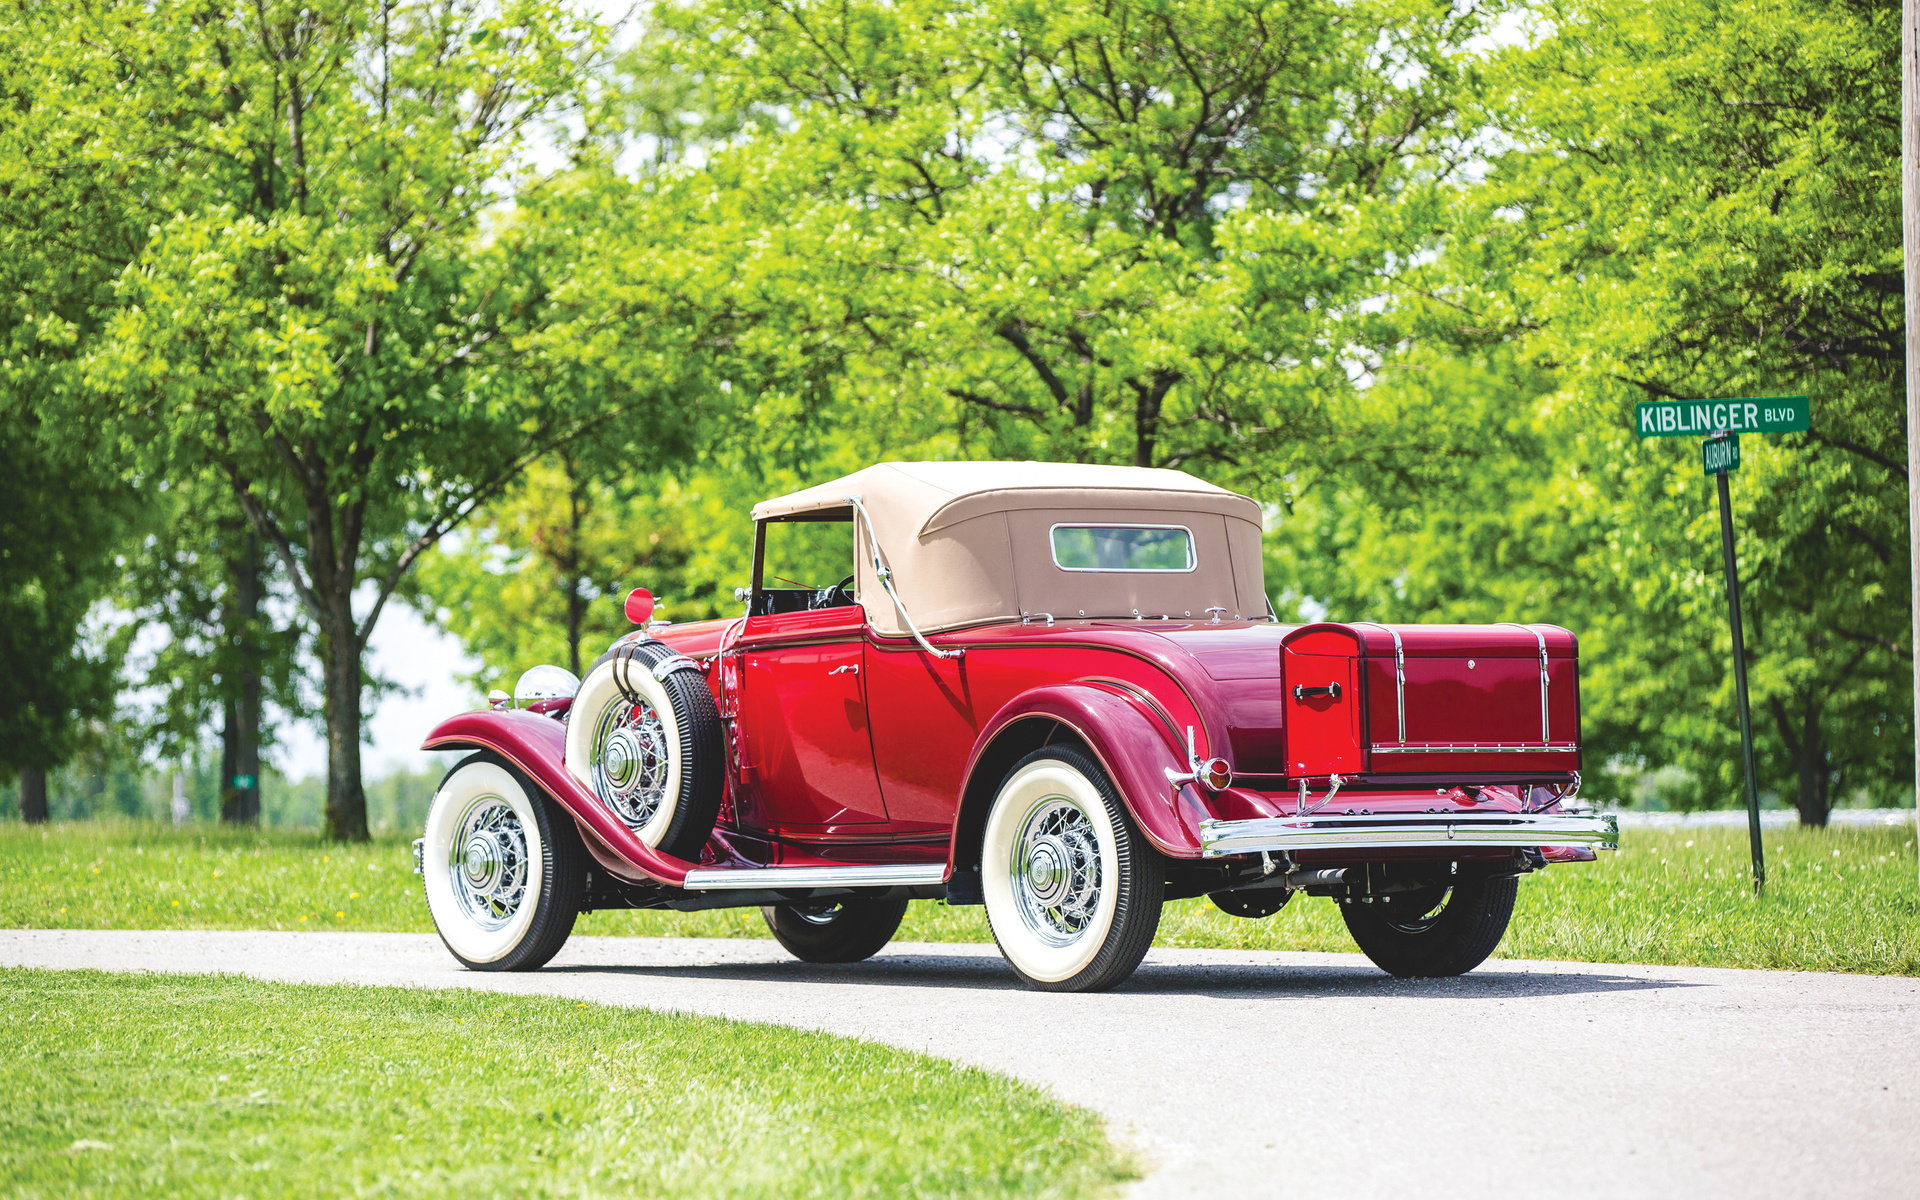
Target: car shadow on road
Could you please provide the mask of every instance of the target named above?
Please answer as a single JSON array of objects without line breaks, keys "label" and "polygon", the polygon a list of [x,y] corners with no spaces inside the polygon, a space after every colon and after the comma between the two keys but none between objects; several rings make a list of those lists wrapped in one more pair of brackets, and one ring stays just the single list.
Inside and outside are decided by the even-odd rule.
[{"label": "car shadow on road", "polygon": [[[1489,970],[1446,979],[1399,980],[1367,966],[1156,963],[1149,960],[1113,994],[1190,996],[1239,999],[1324,997],[1390,997],[1504,1000],[1703,986],[1691,981],[1625,975],[1581,963],[1546,971]],[[688,964],[570,964],[545,968],[545,972],[618,975],[765,983],[1019,991],[1027,989],[1002,961],[990,956],[892,953],[857,964],[825,965],[795,961]]]}]

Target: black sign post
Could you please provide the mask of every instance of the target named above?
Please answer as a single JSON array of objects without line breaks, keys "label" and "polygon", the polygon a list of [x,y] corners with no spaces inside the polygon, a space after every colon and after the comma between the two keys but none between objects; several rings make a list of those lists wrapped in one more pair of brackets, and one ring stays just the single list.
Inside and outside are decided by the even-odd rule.
[{"label": "black sign post", "polygon": [[1723,433],[1702,442],[1703,468],[1716,479],[1723,547],[1723,562],[1729,610],[1748,815],[1754,890],[1757,896],[1764,888],[1765,871],[1751,727],[1750,704],[1744,654],[1744,642],[1730,495],[1729,472],[1739,465],[1738,436]]},{"label": "black sign post", "polygon": [[1733,523],[1728,473],[1740,466],[1739,432],[1802,432],[1810,429],[1810,402],[1805,396],[1648,402],[1638,404],[1634,420],[1639,437],[1706,436],[1702,443],[1703,473],[1716,477],[1723,547],[1723,562],[1728,600],[1754,883],[1756,895],[1765,887],[1765,865],[1760,823]]}]

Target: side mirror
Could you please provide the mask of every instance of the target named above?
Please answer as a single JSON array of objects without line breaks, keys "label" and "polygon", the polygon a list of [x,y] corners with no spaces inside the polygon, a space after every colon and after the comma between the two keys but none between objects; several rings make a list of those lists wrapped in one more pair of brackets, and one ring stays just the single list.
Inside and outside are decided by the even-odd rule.
[{"label": "side mirror", "polygon": [[636,588],[630,592],[626,598],[624,607],[626,616],[634,625],[645,625],[653,613],[655,605],[654,597],[646,588]]}]

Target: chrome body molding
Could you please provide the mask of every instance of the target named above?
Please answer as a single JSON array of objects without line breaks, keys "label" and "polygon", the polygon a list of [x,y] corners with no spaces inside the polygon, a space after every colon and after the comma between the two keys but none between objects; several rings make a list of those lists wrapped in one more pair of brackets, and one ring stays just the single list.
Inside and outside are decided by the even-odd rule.
[{"label": "chrome body molding", "polygon": [[746,868],[698,868],[687,872],[684,886],[688,891],[846,887],[884,887],[937,885],[945,881],[946,863],[901,864]]},{"label": "chrome body molding", "polygon": [[1584,815],[1499,812],[1451,812],[1261,818],[1235,821],[1203,820],[1200,830],[1204,857],[1265,852],[1330,849],[1581,846],[1618,849],[1618,819],[1614,814]]},{"label": "chrome body molding", "polygon": [[1521,753],[1568,753],[1579,752],[1579,743],[1544,743],[1419,743],[1377,744],[1369,748],[1373,754]]}]

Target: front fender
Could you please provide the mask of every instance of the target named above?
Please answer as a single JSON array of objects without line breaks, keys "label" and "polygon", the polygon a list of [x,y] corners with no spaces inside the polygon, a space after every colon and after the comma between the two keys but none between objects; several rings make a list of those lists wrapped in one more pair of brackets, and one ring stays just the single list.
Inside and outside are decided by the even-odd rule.
[{"label": "front fender", "polygon": [[1201,857],[1200,823],[1209,817],[1192,785],[1174,788],[1166,773],[1186,771],[1185,749],[1164,721],[1123,688],[1100,682],[1085,681],[1037,687],[1012,699],[980,734],[967,763],[950,853],[956,871],[978,858],[979,834],[1001,779],[1016,758],[1048,739],[1059,740],[1042,725],[1065,726],[1087,746],[1104,767],[1140,830],[1159,851],[1175,859]]},{"label": "front fender", "polygon": [[460,714],[438,724],[428,735],[421,748],[432,750],[472,748],[488,750],[503,756],[568,811],[585,832],[640,874],[671,887],[682,887],[691,863],[659,852],[641,842],[627,826],[612,816],[565,767],[565,726],[552,718],[527,712],[504,710],[482,710]]}]

